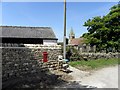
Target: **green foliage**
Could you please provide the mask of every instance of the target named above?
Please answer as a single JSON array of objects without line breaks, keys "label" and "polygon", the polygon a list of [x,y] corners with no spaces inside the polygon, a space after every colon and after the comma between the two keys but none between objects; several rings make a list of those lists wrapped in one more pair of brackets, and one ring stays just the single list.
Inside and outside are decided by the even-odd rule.
[{"label": "green foliage", "polygon": [[82,38],[83,36],[86,40],[85,41],[87,44],[96,45],[99,51],[101,49],[106,49],[106,50],[111,47],[111,48],[115,48],[118,52],[120,48],[120,5],[116,5],[112,7],[111,7],[110,11],[107,15],[102,17],[98,16],[88,20],[88,21],[84,23],[84,26],[87,27],[88,33],[83,34]]},{"label": "green foliage", "polygon": [[[118,59],[112,58],[110,59],[100,59],[96,60],[84,61],[85,60],[79,61],[73,61],[69,63],[70,65],[79,69],[84,70],[89,70],[102,68],[107,66],[111,66],[119,64],[118,63]],[[119,59],[119,63],[120,65],[120,61]]]},{"label": "green foliage", "polygon": [[81,60],[82,57],[80,56],[79,52],[76,48],[72,47],[68,47],[70,46],[66,47],[66,52],[70,52],[69,51],[71,52],[70,61],[76,61]]}]

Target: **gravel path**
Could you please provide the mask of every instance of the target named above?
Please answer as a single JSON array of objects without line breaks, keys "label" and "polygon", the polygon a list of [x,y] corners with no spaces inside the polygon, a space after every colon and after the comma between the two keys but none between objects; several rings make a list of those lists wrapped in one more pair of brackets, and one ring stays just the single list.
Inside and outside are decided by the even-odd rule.
[{"label": "gravel path", "polygon": [[74,78],[70,81],[76,81],[80,83],[78,84],[85,86],[83,85],[87,85],[87,87],[91,87],[92,85],[92,87],[101,88],[118,88],[118,66],[111,66],[113,67],[109,67],[105,68],[95,71],[91,74],[89,72],[81,71],[73,67],[70,67],[70,70],[74,71],[68,75],[70,75]]}]

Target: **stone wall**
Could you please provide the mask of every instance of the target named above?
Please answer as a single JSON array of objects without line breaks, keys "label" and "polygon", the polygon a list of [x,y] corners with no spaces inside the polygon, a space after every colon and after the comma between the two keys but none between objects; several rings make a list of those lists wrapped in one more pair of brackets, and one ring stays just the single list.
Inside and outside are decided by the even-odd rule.
[{"label": "stone wall", "polygon": [[57,61],[58,57],[58,55],[61,55],[61,50],[59,49],[54,50],[56,49],[43,49],[37,48],[39,49],[32,49],[32,52],[34,52],[35,56],[40,57],[38,58],[42,60],[43,58],[43,52],[47,52],[48,54],[48,60],[51,60],[49,61],[53,60]]},{"label": "stone wall", "polygon": [[81,58],[85,59],[86,60],[92,60],[104,58],[108,59],[111,58],[119,58],[120,57],[120,53],[80,53]]},{"label": "stone wall", "polygon": [[2,78],[3,82],[11,78],[22,77],[24,75],[28,73],[33,73],[38,72],[40,71],[42,66],[42,62],[38,62],[37,58],[36,60],[35,58],[31,51],[32,50],[26,49],[28,48],[23,49],[22,47],[22,49],[18,48],[2,48]]},{"label": "stone wall", "polygon": [[[3,48],[2,46],[2,78],[3,86],[5,87],[6,83],[5,85],[4,82],[17,78],[18,78],[22,79],[27,77],[27,75],[35,74],[41,72],[45,72],[51,69],[53,70],[60,69],[62,68],[62,64],[56,59],[58,59],[58,55],[61,55],[61,49],[48,48],[32,47],[26,47],[24,45],[10,44],[6,44],[6,46],[5,44]],[[44,63],[42,59],[43,59],[42,51],[43,53],[44,51],[48,52],[48,62],[46,63]],[[18,47],[20,46],[24,46],[25,47]]]},{"label": "stone wall", "polygon": [[2,50],[0,48],[0,90],[2,89],[2,53],[1,55]]},{"label": "stone wall", "polygon": [[55,45],[53,46],[49,45],[51,46],[47,45],[49,46],[45,45],[35,44],[9,44],[11,43],[7,44],[9,43],[5,43],[1,45],[6,48],[22,48],[20,49],[24,48],[23,49],[27,48],[31,50],[33,53],[34,51],[34,53],[37,57],[39,54],[39,58],[42,59],[43,57],[43,52],[47,52],[48,54],[48,60],[57,60],[58,59],[58,55],[61,55],[62,54],[61,47],[60,45]]}]

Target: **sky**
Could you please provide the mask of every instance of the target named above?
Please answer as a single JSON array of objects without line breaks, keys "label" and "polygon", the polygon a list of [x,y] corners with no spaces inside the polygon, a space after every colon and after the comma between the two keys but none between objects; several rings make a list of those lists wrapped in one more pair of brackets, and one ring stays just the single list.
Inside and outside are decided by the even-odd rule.
[{"label": "sky", "polygon": [[[15,26],[25,26],[42,27],[52,27],[53,30],[55,34],[58,39],[58,41],[63,41],[64,22],[64,3],[62,2],[4,2],[0,3],[0,10],[2,10],[2,12],[0,12],[2,16],[2,18],[0,18],[0,25]],[[67,33],[66,33],[68,38],[71,28],[72,27],[75,34],[76,38],[80,37],[83,33],[86,33],[87,31],[86,27],[83,26],[84,22],[85,22],[90,18],[97,16],[102,16],[106,15],[109,11],[110,7],[118,3],[116,2],[67,2],[67,28],[66,26]],[[1,7],[2,5],[2,9]]]}]

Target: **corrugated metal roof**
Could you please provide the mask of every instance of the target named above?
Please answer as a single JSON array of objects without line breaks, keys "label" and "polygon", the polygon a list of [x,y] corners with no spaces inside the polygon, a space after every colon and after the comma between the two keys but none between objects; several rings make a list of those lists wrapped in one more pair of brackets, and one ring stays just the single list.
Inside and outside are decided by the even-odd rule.
[{"label": "corrugated metal roof", "polygon": [[2,29],[0,29],[0,33],[1,32],[2,32],[2,36],[1,34],[0,37],[13,38],[43,38],[56,39],[56,37],[51,27],[30,27],[20,26],[0,26],[0,28],[2,27]]}]

